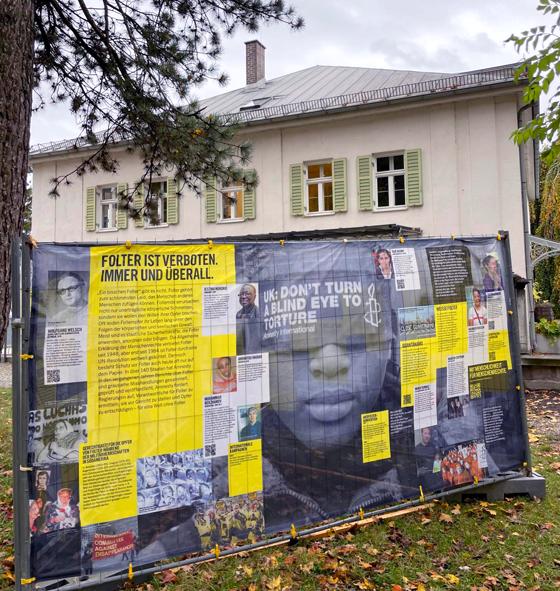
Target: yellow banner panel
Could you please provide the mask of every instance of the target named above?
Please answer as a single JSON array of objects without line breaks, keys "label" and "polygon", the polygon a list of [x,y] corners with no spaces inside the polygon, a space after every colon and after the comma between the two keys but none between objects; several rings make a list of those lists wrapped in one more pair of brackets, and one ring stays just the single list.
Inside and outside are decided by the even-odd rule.
[{"label": "yellow banner panel", "polygon": [[435,382],[438,356],[436,338],[428,338],[401,342],[400,347],[401,373],[401,407],[409,407],[414,405],[414,386],[417,385]]},{"label": "yellow banner panel", "polygon": [[246,442],[230,444],[229,448],[228,463],[229,495],[231,497],[259,491],[263,490],[262,461],[262,439],[256,439]]},{"label": "yellow banner panel", "polygon": [[447,364],[447,357],[451,355],[459,355],[467,352],[468,348],[468,335],[467,306],[466,302],[458,302],[460,303],[440,304],[434,307],[435,311],[436,333],[438,358],[437,363],[437,367],[445,367]]},{"label": "yellow banner panel", "polygon": [[509,344],[509,334],[507,330],[503,330],[501,331],[489,331],[488,336],[488,358],[490,362],[499,361],[507,361],[508,370],[512,368],[511,358]]},{"label": "yellow banner panel", "polygon": [[109,518],[115,520],[131,517],[137,515],[136,460],[136,452],[132,439],[95,444],[84,444],[80,445],[79,464],[80,515],[82,526],[103,522]]},{"label": "yellow banner panel", "polygon": [[362,438],[363,460],[364,463],[372,462],[391,458],[390,440],[389,419],[389,410],[382,411],[363,414],[361,415],[362,429]]},{"label": "yellow banner panel", "polygon": [[105,441],[104,434],[123,426],[142,425],[142,437],[138,438],[138,457],[202,448],[202,396],[212,391],[212,357],[235,354],[235,330],[204,337],[202,330],[202,303],[204,286],[235,284],[235,258],[233,245],[203,245],[135,245],[128,249],[124,246],[103,246],[91,248],[88,339],[88,419],[89,441],[96,443]]}]

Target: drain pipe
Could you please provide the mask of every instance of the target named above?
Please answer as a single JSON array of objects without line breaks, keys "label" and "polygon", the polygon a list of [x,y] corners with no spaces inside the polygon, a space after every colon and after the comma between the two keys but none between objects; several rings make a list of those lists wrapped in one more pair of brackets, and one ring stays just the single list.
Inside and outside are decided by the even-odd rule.
[{"label": "drain pipe", "polygon": [[[530,237],[531,235],[529,213],[529,206],[527,186],[527,174],[524,160],[524,156],[526,145],[521,142],[518,146],[519,155],[521,186],[523,224],[523,233],[526,277],[529,282],[527,296],[529,332],[528,337],[530,354],[534,351],[536,338],[535,333],[533,286],[534,277],[533,274],[533,269],[530,256]],[[517,120],[518,128],[522,127],[523,123],[523,113],[528,109],[532,110],[532,116],[535,117],[535,103],[530,103],[521,107],[517,112]],[[535,167],[537,166],[537,162],[535,158]]]}]

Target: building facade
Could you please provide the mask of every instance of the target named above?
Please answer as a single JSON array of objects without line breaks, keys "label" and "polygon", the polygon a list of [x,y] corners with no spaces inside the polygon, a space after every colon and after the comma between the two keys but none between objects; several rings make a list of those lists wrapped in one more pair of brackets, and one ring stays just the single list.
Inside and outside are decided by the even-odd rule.
[{"label": "building facade", "polygon": [[[532,116],[532,107],[524,107],[522,99],[523,84],[514,82],[514,65],[458,74],[427,73],[319,66],[268,81],[264,77],[264,49],[259,42],[247,43],[247,87],[204,101],[210,112],[228,114],[242,124],[239,139],[253,144],[251,167],[259,181],[252,191],[242,186],[224,186],[211,180],[202,189],[202,197],[186,192],[177,195],[178,185],[171,172],[142,190],[158,195],[158,224],[128,218],[118,207],[118,193],[138,182],[143,170],[141,159],[122,145],[115,146],[114,154],[121,164],[117,173],[87,173],[61,188],[59,198],[48,197],[52,178],[73,171],[90,148],[72,141],[34,147],[30,158],[33,169],[33,236],[39,241],[74,242],[154,241],[196,239],[317,231],[326,235],[332,230],[397,225],[427,236],[490,234],[507,229],[512,235],[511,246],[514,272],[525,276],[524,225],[528,201],[536,191],[536,161],[533,145],[515,146],[510,136],[521,120]],[[136,202],[143,203],[142,191],[137,191]]]}]

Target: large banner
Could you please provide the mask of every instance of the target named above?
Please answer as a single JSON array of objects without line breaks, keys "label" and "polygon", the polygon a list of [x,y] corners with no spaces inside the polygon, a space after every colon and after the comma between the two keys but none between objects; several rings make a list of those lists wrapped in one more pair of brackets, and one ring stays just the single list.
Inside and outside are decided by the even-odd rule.
[{"label": "large banner", "polygon": [[526,458],[516,360],[512,364],[512,297],[506,240],[436,240],[264,243],[73,246],[41,244],[33,253],[32,322],[29,369],[28,462],[30,473],[29,525],[32,575],[39,580],[117,571],[191,552],[249,542],[280,531],[397,502],[477,482],[522,465]]}]

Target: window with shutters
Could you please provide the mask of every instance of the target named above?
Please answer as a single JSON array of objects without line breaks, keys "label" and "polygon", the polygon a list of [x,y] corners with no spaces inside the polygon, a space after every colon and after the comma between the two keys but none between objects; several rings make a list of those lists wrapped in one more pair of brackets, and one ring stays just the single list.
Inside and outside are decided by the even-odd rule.
[{"label": "window with shutters", "polygon": [[97,230],[117,230],[117,184],[96,187],[96,196],[98,216],[97,225]]},{"label": "window with shutters", "polygon": [[326,213],[334,213],[333,190],[333,164],[331,160],[324,162],[315,162],[304,164],[305,184],[305,214],[310,215]]},{"label": "window with shutters", "polygon": [[375,203],[375,209],[395,209],[406,208],[405,167],[405,160],[404,153],[397,153],[393,154],[377,155],[373,156]]},{"label": "window with shutters", "polygon": [[156,219],[147,218],[145,224],[148,227],[152,227],[167,226],[168,222],[168,203],[167,180],[156,180],[145,185],[145,193],[149,195],[153,210]]},{"label": "window with shutters", "polygon": [[245,219],[244,214],[244,185],[240,183],[238,184],[231,184],[220,189],[218,193],[219,206],[219,221],[223,222],[236,221],[242,221]]}]

